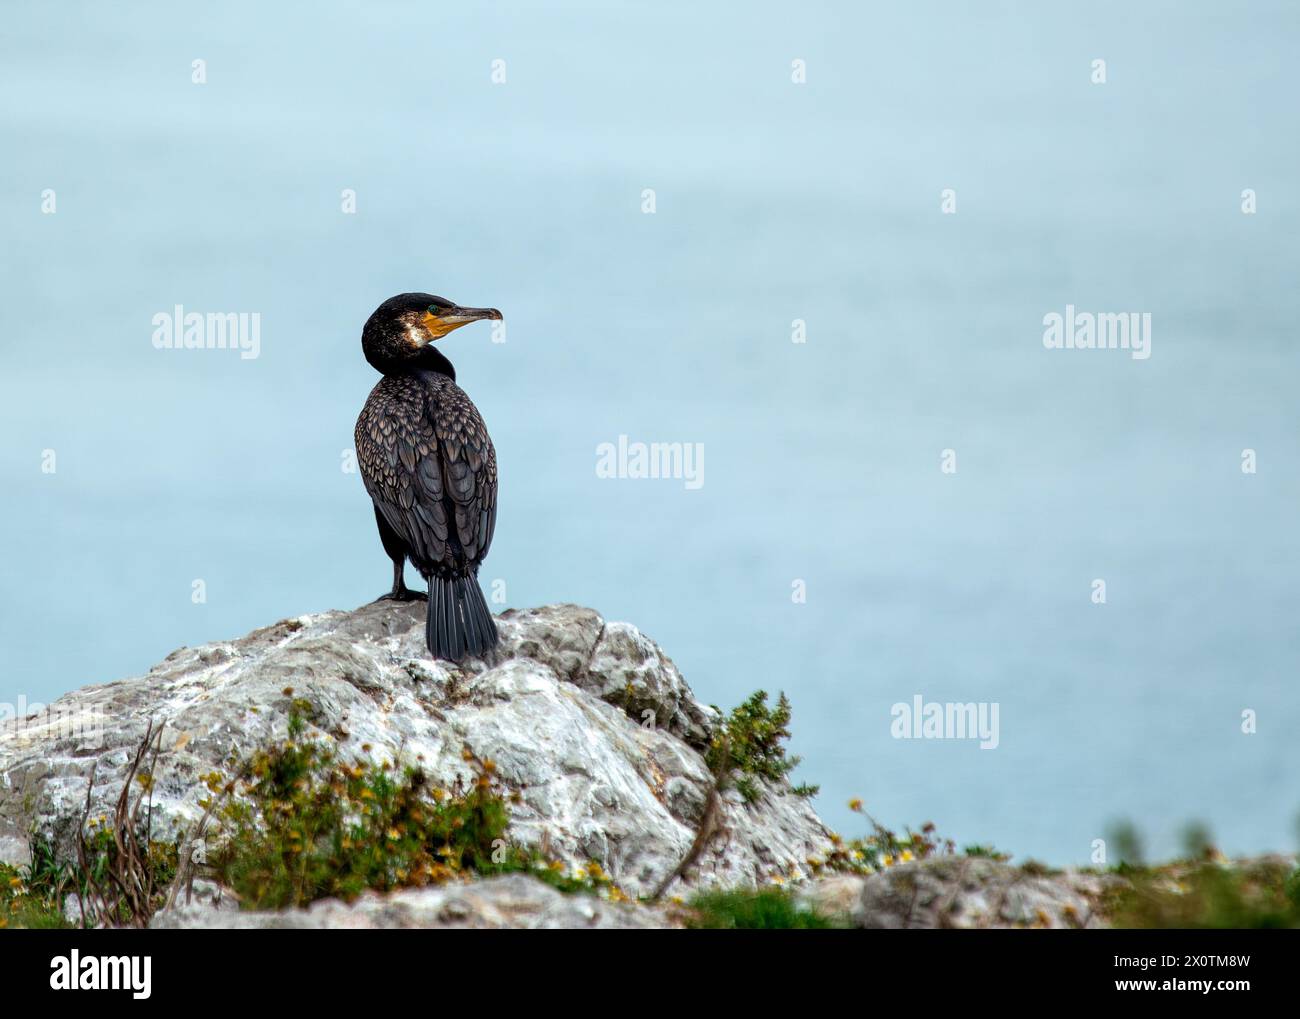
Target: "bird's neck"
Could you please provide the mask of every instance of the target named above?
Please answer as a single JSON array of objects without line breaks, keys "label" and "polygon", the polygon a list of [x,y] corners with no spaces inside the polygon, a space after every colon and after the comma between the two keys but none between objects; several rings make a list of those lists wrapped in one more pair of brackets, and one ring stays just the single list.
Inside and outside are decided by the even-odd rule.
[{"label": "bird's neck", "polygon": [[456,377],[454,366],[440,351],[430,344],[423,347],[417,357],[407,363],[406,366],[411,373],[431,371],[442,374],[454,381]]}]

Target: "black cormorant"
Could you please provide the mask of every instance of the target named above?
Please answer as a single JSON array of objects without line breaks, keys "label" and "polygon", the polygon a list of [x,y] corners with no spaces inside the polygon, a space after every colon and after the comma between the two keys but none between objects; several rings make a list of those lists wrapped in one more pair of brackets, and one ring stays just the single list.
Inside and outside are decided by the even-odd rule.
[{"label": "black cormorant", "polygon": [[426,597],[405,587],[403,565],[407,558],[428,582],[426,638],[433,656],[457,662],[468,655],[481,655],[497,644],[497,628],[477,581],[477,570],[489,551],[496,519],[498,482],[495,452],[482,418],[466,393],[456,385],[453,364],[434,347],[434,341],[469,322],[502,319],[499,311],[487,308],[465,308],[428,293],[407,293],[388,299],[375,310],[364,326],[362,340],[366,360],[385,376],[373,389],[356,423],[355,436],[357,458],[366,489],[372,498],[382,545],[393,563],[393,588],[383,599],[407,601]]}]

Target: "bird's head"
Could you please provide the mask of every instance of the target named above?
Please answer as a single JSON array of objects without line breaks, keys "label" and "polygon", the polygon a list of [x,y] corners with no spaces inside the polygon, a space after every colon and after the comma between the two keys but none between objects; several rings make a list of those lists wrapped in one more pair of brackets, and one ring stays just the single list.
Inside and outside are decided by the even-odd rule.
[{"label": "bird's head", "polygon": [[493,308],[462,307],[441,297],[426,293],[406,293],[387,299],[372,313],[363,330],[363,349],[368,362],[383,373],[410,365],[434,352],[429,349],[432,343],[456,329],[475,321],[503,319],[501,313]]}]

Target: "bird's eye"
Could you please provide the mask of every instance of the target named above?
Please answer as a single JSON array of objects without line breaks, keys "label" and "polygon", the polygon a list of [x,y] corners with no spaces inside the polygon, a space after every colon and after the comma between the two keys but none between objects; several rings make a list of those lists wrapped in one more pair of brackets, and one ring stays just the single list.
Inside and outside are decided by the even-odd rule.
[{"label": "bird's eye", "polygon": [[428,306],[427,313],[432,316],[437,317],[439,313],[440,309],[435,306]]}]

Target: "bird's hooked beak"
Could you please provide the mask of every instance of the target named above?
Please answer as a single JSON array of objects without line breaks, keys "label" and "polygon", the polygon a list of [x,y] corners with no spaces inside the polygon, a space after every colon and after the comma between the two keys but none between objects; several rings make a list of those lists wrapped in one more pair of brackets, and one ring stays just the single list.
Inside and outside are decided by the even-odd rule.
[{"label": "bird's hooked beak", "polygon": [[423,314],[422,323],[432,339],[439,339],[454,330],[472,322],[485,320],[496,321],[502,320],[502,315],[499,310],[492,308],[470,308],[457,306],[446,308],[432,306]]}]

